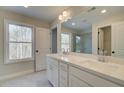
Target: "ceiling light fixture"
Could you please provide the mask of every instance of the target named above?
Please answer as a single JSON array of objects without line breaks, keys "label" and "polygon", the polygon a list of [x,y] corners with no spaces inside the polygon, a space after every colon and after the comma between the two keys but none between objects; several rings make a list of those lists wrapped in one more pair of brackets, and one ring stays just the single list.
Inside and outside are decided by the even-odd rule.
[{"label": "ceiling light fixture", "polygon": [[102,13],[106,13],[108,11],[104,9],[100,12]]},{"label": "ceiling light fixture", "polygon": [[63,11],[62,15],[63,13],[63,16],[67,17],[66,16],[68,15],[67,11]]},{"label": "ceiling light fixture", "polygon": [[61,15],[59,15],[59,20],[62,20],[63,18],[63,16]]},{"label": "ceiling light fixture", "polygon": [[71,20],[70,13],[68,11],[64,10],[62,13],[62,14],[59,15],[58,18],[60,21],[61,22],[65,22],[69,20],[70,18]]}]

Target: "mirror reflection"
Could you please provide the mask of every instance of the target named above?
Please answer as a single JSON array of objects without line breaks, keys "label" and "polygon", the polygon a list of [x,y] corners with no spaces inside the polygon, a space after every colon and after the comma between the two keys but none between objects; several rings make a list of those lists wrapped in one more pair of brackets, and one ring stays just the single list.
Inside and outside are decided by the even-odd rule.
[{"label": "mirror reflection", "polygon": [[102,55],[107,56],[111,56],[124,58],[124,21],[122,20],[124,15],[123,7],[114,7],[116,6],[110,7],[103,7],[97,6],[99,7],[91,7],[91,9],[87,10],[88,11],[78,13],[73,17],[70,19],[63,22],[62,21],[62,25],[61,32],[62,30],[61,37],[61,48],[64,52],[66,50],[68,51],[81,53],[94,54]]},{"label": "mirror reflection", "polygon": [[61,47],[62,49],[66,49],[66,50],[68,49],[73,52],[84,53],[86,53],[91,54],[92,52],[92,25],[85,20],[81,20],[76,18],[74,19],[69,20],[66,22],[62,23],[62,27],[61,40]]},{"label": "mirror reflection", "polygon": [[112,51],[111,47],[112,49],[111,44],[111,26],[107,26],[103,27],[100,27],[98,30],[98,54],[101,55],[111,56],[111,49]]}]

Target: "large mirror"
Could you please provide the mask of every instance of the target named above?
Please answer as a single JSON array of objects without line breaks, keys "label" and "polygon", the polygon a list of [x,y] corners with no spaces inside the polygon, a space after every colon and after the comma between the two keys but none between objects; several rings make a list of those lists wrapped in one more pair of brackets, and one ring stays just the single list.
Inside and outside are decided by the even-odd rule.
[{"label": "large mirror", "polygon": [[[85,53],[91,54],[92,52],[92,24],[88,22],[86,21],[88,20],[83,20],[76,18],[72,19],[67,21],[68,22],[63,22],[62,25],[62,30],[61,37],[62,39],[60,39],[64,41],[61,41],[61,47],[67,49],[65,48],[67,43],[68,45],[69,43],[68,47],[72,52]],[[64,39],[62,38],[64,38],[64,35],[68,38]],[[64,44],[65,42],[65,46]]]},{"label": "large mirror", "polygon": [[124,58],[124,7],[120,6],[120,7],[113,6],[107,7],[103,7],[97,6],[99,7],[92,7],[88,10],[84,12],[79,12],[81,13],[76,14],[76,16],[62,23],[61,44],[61,48],[64,49],[70,49],[70,51],[74,52],[91,54],[95,54],[109,56],[119,57]]}]

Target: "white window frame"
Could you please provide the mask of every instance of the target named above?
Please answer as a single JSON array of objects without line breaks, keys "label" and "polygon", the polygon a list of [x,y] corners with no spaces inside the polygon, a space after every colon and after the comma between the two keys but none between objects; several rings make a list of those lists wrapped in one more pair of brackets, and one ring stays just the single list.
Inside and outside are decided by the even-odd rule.
[{"label": "white window frame", "polygon": [[[69,45],[69,50],[71,53],[72,46],[71,48],[72,42],[72,33],[67,32],[63,32],[60,34],[68,34],[70,38],[68,39],[70,39],[69,42],[70,40]],[[61,50],[62,52],[62,48],[61,46]],[[61,40],[63,38],[59,39]],[[61,45],[62,47],[62,42]],[[62,41],[60,41],[60,42],[61,42]]]},{"label": "white window frame", "polygon": [[[4,64],[8,64],[22,62],[29,62],[34,61],[34,26],[32,25],[27,24],[23,23],[10,20],[4,19]],[[13,60],[9,60],[9,24],[22,25],[22,26],[31,27],[32,29],[32,58],[19,59]]]}]

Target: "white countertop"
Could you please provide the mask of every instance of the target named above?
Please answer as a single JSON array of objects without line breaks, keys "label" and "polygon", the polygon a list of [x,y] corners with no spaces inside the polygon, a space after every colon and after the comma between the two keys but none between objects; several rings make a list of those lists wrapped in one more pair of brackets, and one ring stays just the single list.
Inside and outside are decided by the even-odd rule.
[{"label": "white countertop", "polygon": [[112,81],[122,85],[124,86],[124,65],[117,64],[110,62],[100,62],[95,59],[91,58],[84,57],[80,56],[76,56],[72,55],[63,56],[59,54],[50,54],[46,56],[51,57],[53,58],[61,61],[71,65],[79,68],[83,70],[89,71],[90,73],[95,74],[104,78]]}]

